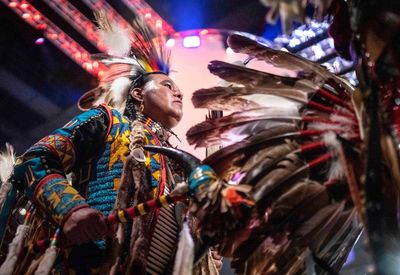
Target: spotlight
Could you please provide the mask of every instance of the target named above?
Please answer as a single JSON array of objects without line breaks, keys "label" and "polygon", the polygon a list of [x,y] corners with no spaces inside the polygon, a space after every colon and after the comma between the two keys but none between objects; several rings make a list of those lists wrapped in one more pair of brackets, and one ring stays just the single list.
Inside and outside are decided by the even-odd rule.
[{"label": "spotlight", "polygon": [[173,47],[175,43],[175,39],[171,38],[167,40],[166,45],[168,47]]},{"label": "spotlight", "polygon": [[199,47],[201,43],[200,44],[200,40],[199,36],[195,36],[197,35],[193,36],[190,36],[184,37],[183,42],[183,46],[187,48],[192,48]]},{"label": "spotlight", "polygon": [[35,41],[35,44],[38,45],[42,45],[45,41],[46,40],[42,37],[39,37],[41,38],[37,38]]}]

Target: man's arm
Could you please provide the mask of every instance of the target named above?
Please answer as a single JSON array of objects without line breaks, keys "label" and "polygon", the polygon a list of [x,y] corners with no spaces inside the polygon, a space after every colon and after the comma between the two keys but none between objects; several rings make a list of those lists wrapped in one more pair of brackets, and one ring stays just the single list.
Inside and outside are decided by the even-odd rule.
[{"label": "man's arm", "polygon": [[[110,125],[110,114],[104,106],[80,114],[68,123],[42,139],[34,145],[22,156],[18,158],[14,171],[14,184],[36,205],[52,218],[55,223],[63,227],[65,233],[74,244],[88,241],[87,235],[101,237],[105,225],[100,222],[103,218],[101,213],[89,207],[84,198],[68,182],[65,175],[94,155],[104,144]],[[89,227],[93,222],[100,223],[99,228],[93,227],[88,233]]]}]

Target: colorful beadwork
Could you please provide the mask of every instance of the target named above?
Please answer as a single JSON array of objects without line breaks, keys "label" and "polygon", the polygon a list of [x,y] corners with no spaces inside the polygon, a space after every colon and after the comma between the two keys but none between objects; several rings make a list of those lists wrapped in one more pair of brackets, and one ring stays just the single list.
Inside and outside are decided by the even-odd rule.
[{"label": "colorful beadwork", "polygon": [[45,137],[35,144],[31,149],[34,150],[41,148],[50,150],[54,155],[58,157],[65,171],[70,171],[70,170],[74,164],[75,160],[75,151],[72,143],[70,139],[65,136],[59,134],[50,135]]},{"label": "colorful beadwork", "polygon": [[60,175],[53,174],[46,177],[40,182],[35,195],[35,202],[44,209],[49,209],[53,219],[56,223],[61,224],[64,218],[69,212],[73,208],[80,205],[86,204],[84,199],[80,196],[76,189],[73,188],[67,181],[67,180]]}]

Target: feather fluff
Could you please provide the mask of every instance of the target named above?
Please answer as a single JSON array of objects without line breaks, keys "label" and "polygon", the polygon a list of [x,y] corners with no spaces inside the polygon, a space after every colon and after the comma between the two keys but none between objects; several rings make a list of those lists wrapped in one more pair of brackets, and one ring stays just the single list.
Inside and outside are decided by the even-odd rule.
[{"label": "feather fluff", "polygon": [[180,233],[180,238],[177,249],[173,271],[173,275],[188,274],[192,274],[193,265],[194,257],[194,243],[187,223],[185,222]]},{"label": "feather fluff", "polygon": [[58,248],[57,247],[52,245],[46,249],[45,253],[37,269],[34,274],[37,275],[46,275],[50,273],[51,269],[53,266],[57,257],[58,252]]},{"label": "feather fluff", "polygon": [[117,109],[120,113],[123,113],[125,108],[125,104],[128,97],[129,89],[131,84],[131,80],[129,78],[125,77],[121,77],[116,79],[111,83],[110,89],[110,93],[106,96],[105,101],[111,106],[112,106]]},{"label": "feather fluff", "polygon": [[13,147],[8,143],[6,143],[6,149],[4,152],[0,152],[0,179],[2,183],[7,182],[11,176],[15,162],[15,155]]},{"label": "feather fluff", "polygon": [[[344,179],[345,175],[345,169],[343,165],[340,161],[339,159],[336,159],[331,162],[328,173],[328,180],[334,180],[332,179],[339,180]],[[325,143],[328,148],[335,156],[338,154],[337,149],[341,147],[342,146],[339,141],[338,141],[335,133],[331,132],[326,133],[321,136]]]},{"label": "feather fluff", "polygon": [[104,10],[100,10],[102,11],[95,12],[95,17],[97,22],[99,26],[99,31],[100,37],[102,41],[105,45],[108,53],[113,55],[120,56],[126,56],[130,53],[131,47],[130,35],[128,30],[123,28],[118,24],[109,20]]},{"label": "feather fluff", "polygon": [[0,178],[1,182],[0,193],[0,211],[2,208],[5,200],[8,194],[12,187],[12,185],[9,181],[10,178],[12,174],[14,165],[15,163],[15,156],[13,148],[10,144],[6,143],[6,151],[2,152],[0,152]]},{"label": "feather fluff", "polygon": [[11,243],[9,245],[7,256],[0,268],[0,274],[5,275],[9,275],[13,274],[14,269],[18,259],[19,254],[22,248],[24,243],[24,239],[25,239],[28,233],[29,227],[28,225],[19,225],[15,236]]}]

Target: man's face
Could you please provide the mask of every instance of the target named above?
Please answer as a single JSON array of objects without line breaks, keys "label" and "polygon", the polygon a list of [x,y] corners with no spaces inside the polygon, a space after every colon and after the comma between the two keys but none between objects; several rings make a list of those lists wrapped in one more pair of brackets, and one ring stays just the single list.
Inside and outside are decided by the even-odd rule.
[{"label": "man's face", "polygon": [[182,94],[176,85],[168,76],[161,74],[154,74],[150,76],[151,80],[146,83],[142,91],[144,111],[142,112],[154,120],[160,123],[165,127],[171,128],[176,126],[182,118]]}]

